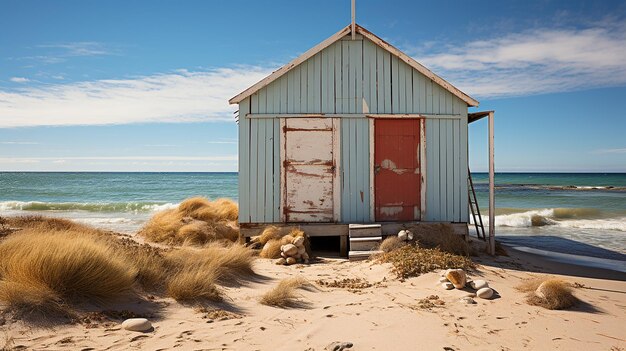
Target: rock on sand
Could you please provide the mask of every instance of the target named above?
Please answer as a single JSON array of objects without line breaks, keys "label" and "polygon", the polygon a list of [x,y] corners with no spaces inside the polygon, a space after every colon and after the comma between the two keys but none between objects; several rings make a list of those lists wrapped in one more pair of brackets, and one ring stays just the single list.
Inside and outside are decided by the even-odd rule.
[{"label": "rock on sand", "polygon": [[486,287],[478,290],[476,294],[479,297],[484,299],[488,299],[492,297],[493,295],[493,291],[491,288],[487,287]]},{"label": "rock on sand", "polygon": [[126,330],[132,331],[136,331],[143,332],[148,331],[153,328],[151,324],[147,319],[143,318],[132,318],[125,320],[122,324],[122,328]]}]

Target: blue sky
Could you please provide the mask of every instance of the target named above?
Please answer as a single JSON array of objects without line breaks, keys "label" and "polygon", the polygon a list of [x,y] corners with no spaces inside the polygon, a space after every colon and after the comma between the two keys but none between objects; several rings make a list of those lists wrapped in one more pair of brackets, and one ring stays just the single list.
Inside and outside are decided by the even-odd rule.
[{"label": "blue sky", "polygon": [[[232,117],[236,107],[227,104],[229,98],[348,24],[350,19],[350,0],[284,1],[0,1],[0,170],[107,171],[236,171],[237,131]],[[358,0],[356,21],[418,60],[481,102],[478,110],[496,109],[496,158],[498,171],[626,171],[626,81],[626,1],[440,1],[434,2]],[[470,167],[477,172],[486,170],[486,124],[483,120],[470,127]]]}]

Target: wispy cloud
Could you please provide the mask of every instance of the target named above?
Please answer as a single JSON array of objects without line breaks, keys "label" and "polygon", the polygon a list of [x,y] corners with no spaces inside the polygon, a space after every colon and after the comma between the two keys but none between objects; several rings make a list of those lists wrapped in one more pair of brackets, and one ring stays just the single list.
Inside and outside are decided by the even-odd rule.
[{"label": "wispy cloud", "polygon": [[140,123],[145,122],[179,122],[232,120],[235,107],[228,104],[227,100],[236,94],[262,78],[269,73],[269,69],[259,67],[248,66],[233,68],[224,68],[202,71],[189,71],[183,70],[171,73],[140,77],[132,79],[102,80],[24,88],[14,91],[0,91],[0,127],[12,127],[53,125],[94,125]]},{"label": "wispy cloud", "polygon": [[92,56],[110,55],[116,53],[116,50],[114,50],[102,43],[98,42],[89,41],[87,42],[76,42],[62,43],[38,45],[37,47],[41,48],[59,50],[61,55],[67,57]]},{"label": "wispy cloud", "polygon": [[[409,48],[409,52],[419,61],[471,95],[483,97],[515,96],[554,92],[559,92],[610,86],[621,86],[626,84],[626,23],[605,22],[583,29],[533,29],[521,33],[509,34],[486,40],[476,40],[457,47],[449,47],[444,44],[436,45],[429,43],[428,47],[416,48]],[[432,53],[437,47],[444,48]]]},{"label": "wispy cloud", "polygon": [[55,157],[0,157],[0,163],[17,163],[32,162],[47,161],[56,162],[61,160],[66,161],[117,161],[237,161],[237,155],[224,155],[222,156],[71,156],[65,157],[61,156]]},{"label": "wispy cloud", "polygon": [[31,61],[46,64],[56,64],[65,62],[74,57],[91,57],[100,56],[121,55],[122,52],[119,47],[98,42],[90,41],[85,41],[81,42],[75,42],[53,43],[37,45],[32,47],[27,48],[38,51],[33,55],[18,57],[8,57],[7,60],[26,61]]},{"label": "wispy cloud", "polygon": [[0,141],[0,144],[7,145],[35,145],[39,144],[38,142],[22,141]]},{"label": "wispy cloud", "polygon": [[12,77],[11,76],[10,81],[17,83],[25,83],[31,81],[27,78],[23,77]]},{"label": "wispy cloud", "polygon": [[626,154],[626,148],[614,148],[612,149],[600,149],[595,151],[595,153],[604,154]]},{"label": "wispy cloud", "polygon": [[239,142],[235,141],[209,141],[206,143],[211,144],[236,144]]}]

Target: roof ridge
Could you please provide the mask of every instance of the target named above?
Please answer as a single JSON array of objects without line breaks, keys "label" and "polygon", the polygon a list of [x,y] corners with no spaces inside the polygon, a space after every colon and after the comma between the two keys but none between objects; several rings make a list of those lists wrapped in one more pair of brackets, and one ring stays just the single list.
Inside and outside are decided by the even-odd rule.
[{"label": "roof ridge", "polygon": [[[376,45],[388,51],[410,66],[471,106],[478,106],[479,102],[463,92],[412,58],[363,27],[359,24],[355,24],[355,28],[357,33],[362,35]],[[230,104],[238,103],[248,97],[265,87],[295,67],[347,35],[351,34],[351,23],[334,34],[305,52],[301,55],[264,78],[229,100]]]}]

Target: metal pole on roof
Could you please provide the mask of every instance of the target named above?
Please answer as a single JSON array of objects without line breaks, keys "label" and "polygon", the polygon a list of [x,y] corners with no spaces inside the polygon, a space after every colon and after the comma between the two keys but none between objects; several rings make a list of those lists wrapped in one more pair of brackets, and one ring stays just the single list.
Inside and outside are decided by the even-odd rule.
[{"label": "metal pole on roof", "polygon": [[351,3],[351,39],[354,40],[355,40],[356,36],[355,28],[356,6],[355,4],[356,0],[352,0]]}]

